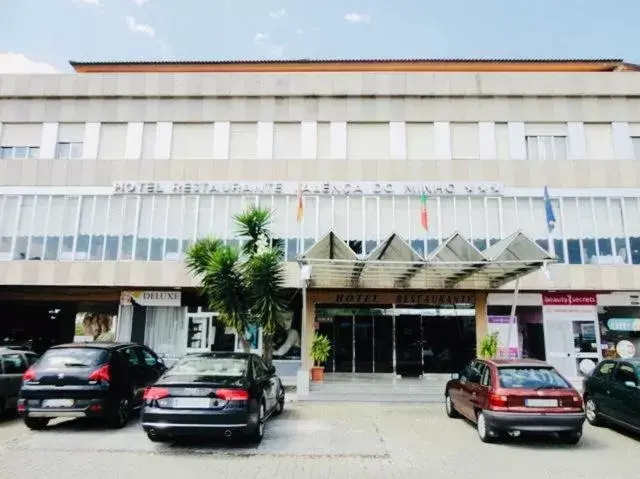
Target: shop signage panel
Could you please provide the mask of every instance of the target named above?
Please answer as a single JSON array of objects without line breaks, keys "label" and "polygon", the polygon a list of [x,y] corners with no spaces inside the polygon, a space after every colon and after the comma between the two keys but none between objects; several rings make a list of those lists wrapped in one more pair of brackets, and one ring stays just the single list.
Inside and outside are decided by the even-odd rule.
[{"label": "shop signage panel", "polygon": [[585,293],[577,292],[550,292],[542,294],[543,306],[597,306],[597,297],[596,293],[584,292]]},{"label": "shop signage panel", "polygon": [[610,318],[607,322],[607,326],[609,330],[614,331],[625,331],[627,332],[640,331],[640,318]]},{"label": "shop signage panel", "polygon": [[133,302],[141,306],[177,307],[181,306],[181,291],[122,291],[120,301],[120,305],[129,305]]},{"label": "shop signage panel", "polygon": [[348,196],[383,196],[406,195],[454,196],[502,196],[504,188],[503,183],[489,182],[405,182],[396,181],[378,182],[368,181],[354,182],[332,181],[300,182],[284,181],[280,182],[186,181],[120,181],[113,184],[113,194],[153,194],[182,195],[216,195],[220,194],[255,195],[296,195],[300,191],[303,195]]},{"label": "shop signage panel", "polygon": [[415,292],[403,292],[399,293],[389,292],[337,292],[322,298],[321,302],[334,304],[357,305],[373,305],[380,304],[389,305],[393,304],[405,306],[408,305],[429,305],[433,306],[440,305],[469,304],[475,304],[475,296],[473,293],[459,292],[431,292],[425,293]]}]

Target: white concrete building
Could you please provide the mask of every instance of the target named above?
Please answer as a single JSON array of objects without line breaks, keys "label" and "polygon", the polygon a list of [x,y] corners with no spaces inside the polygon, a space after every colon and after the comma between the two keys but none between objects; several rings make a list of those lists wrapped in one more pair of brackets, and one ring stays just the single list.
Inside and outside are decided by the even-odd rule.
[{"label": "white concrete building", "polygon": [[[521,279],[515,348],[557,363],[568,376],[578,376],[585,360],[617,353],[640,355],[640,324],[635,292],[640,280],[640,91],[636,67],[617,60],[573,61],[417,61],[189,63],[74,63],[76,75],[0,75],[0,300],[16,319],[0,333],[32,335],[46,327],[42,321],[29,325],[26,316],[48,317],[51,309],[64,320],[45,334],[66,341],[75,311],[117,312],[123,291],[167,291],[181,294],[136,296],[132,306],[121,306],[118,337],[143,341],[168,356],[211,347],[233,347],[199,297],[181,259],[187,246],[200,237],[211,234],[235,243],[232,216],[251,203],[274,208],[274,236],[283,240],[287,261],[287,285],[294,291],[301,287],[299,258],[330,232],[350,245],[354,263],[365,258],[394,233],[413,249],[403,252],[427,260],[456,232],[481,252],[520,229],[553,259],[544,270]],[[305,313],[299,295],[293,295],[294,324],[302,330],[302,358],[316,328],[331,336],[336,348],[328,371],[397,371],[403,340],[386,313],[367,313],[367,319],[326,308],[344,303],[332,295],[351,289],[383,291],[378,299],[352,299],[348,306],[397,308],[395,300],[380,299],[392,289],[449,292],[442,304],[413,303],[408,337],[420,342],[421,357],[409,357],[425,373],[456,369],[489,328],[500,329],[498,316],[508,315],[515,283],[432,281],[427,273],[400,287],[393,278],[320,276],[312,270]],[[475,322],[468,348],[435,362],[462,336],[453,330],[444,339],[425,317],[447,317],[443,309],[464,309]],[[558,313],[547,291],[557,291],[583,298],[581,306]],[[193,325],[206,325],[208,336],[196,344],[186,334]],[[543,193],[547,186],[556,227],[549,233]],[[422,193],[427,196],[428,231],[421,226]],[[303,189],[304,215],[297,222],[297,191]],[[350,336],[338,335],[336,324],[352,324]],[[458,290],[468,295],[462,307],[450,295]],[[393,325],[382,339],[380,322]]]}]

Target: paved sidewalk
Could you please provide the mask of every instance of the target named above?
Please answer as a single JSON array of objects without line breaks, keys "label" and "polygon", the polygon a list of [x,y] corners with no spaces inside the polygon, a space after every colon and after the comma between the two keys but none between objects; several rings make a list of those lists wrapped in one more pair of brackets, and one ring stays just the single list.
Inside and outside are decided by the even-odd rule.
[{"label": "paved sidewalk", "polygon": [[32,433],[20,423],[0,425],[0,477],[86,479],[128,477],[180,478],[188,471],[190,478],[210,477],[215,470],[215,477],[334,478],[456,478],[472,476],[479,479],[578,478],[618,479],[637,476],[636,456],[640,446],[638,438],[607,429],[586,428],[584,440],[577,446],[568,446],[545,440],[510,440],[504,444],[488,445],[480,443],[473,427],[464,421],[448,419],[440,406],[301,403],[290,405],[285,415],[268,423],[264,442],[257,448],[227,442],[156,445],[147,440],[137,422],[120,431],[110,431],[76,421],[64,422],[45,431]]}]

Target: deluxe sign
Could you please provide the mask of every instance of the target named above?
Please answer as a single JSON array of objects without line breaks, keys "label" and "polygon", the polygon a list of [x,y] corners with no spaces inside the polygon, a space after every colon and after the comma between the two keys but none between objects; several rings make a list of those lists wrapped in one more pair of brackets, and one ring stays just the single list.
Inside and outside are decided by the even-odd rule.
[{"label": "deluxe sign", "polygon": [[216,182],[212,181],[200,182],[181,182],[159,181],[127,182],[114,182],[113,194],[145,194],[202,195],[231,194],[244,195],[296,195],[300,189],[303,195],[351,195],[355,196],[410,195],[451,196],[457,195],[496,196],[502,195],[503,187],[502,183],[482,182],[347,182],[332,181],[310,182]]},{"label": "deluxe sign", "polygon": [[121,295],[120,304],[125,305],[130,305],[132,301],[141,306],[153,306],[176,307],[181,306],[181,291],[122,291]]}]

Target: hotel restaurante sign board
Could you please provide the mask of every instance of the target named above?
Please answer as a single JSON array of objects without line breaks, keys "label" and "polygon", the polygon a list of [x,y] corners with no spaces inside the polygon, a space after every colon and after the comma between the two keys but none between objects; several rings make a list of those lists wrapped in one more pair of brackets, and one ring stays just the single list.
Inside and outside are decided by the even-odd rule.
[{"label": "hotel restaurante sign board", "polygon": [[314,298],[316,303],[336,304],[345,305],[390,305],[394,304],[400,306],[414,305],[419,306],[432,306],[462,304],[475,304],[475,296],[473,293],[459,292],[436,292],[423,293],[417,292],[353,292],[319,293]]},{"label": "hotel restaurante sign board", "polygon": [[113,189],[113,194],[156,194],[179,195],[211,195],[224,194],[253,195],[297,195],[300,189],[303,195],[371,196],[418,195],[424,194],[432,196],[455,196],[459,195],[468,196],[501,196],[504,188],[501,183],[481,182],[375,182],[368,181],[360,182],[323,181],[319,182],[223,182],[215,181],[199,182],[195,181],[190,182],[153,181],[131,182],[115,182]]}]

